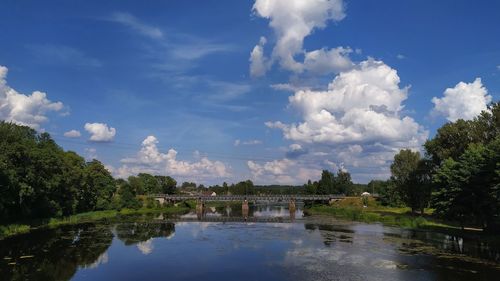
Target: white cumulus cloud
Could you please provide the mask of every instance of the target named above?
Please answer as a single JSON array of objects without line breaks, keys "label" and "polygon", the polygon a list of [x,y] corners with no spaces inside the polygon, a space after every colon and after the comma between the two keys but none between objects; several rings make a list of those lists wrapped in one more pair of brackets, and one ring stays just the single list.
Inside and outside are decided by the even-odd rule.
[{"label": "white cumulus cloud", "polygon": [[66,137],[71,138],[77,138],[81,136],[81,135],[80,131],[76,130],[71,130],[64,133],[65,138]]},{"label": "white cumulus cloud", "polygon": [[472,83],[459,82],[454,88],[448,88],[445,90],[442,98],[433,97],[431,101],[435,104],[433,111],[437,114],[444,116],[448,121],[455,121],[459,119],[470,120],[480,114],[480,112],[487,109],[487,104],[491,102],[492,98],[488,93],[487,89],[484,87],[480,78],[476,78]]},{"label": "white cumulus cloud", "polygon": [[253,161],[247,161],[247,165],[252,175],[253,180],[257,183],[263,183],[267,184],[271,183],[282,184],[292,184],[292,185],[305,183],[308,179],[317,179],[321,173],[320,169],[304,167],[295,161],[290,159],[285,158],[266,162],[260,164]]},{"label": "white cumulus cloud", "polygon": [[112,127],[108,127],[108,125],[104,123],[86,123],[84,127],[84,128],[87,132],[91,134],[89,141],[102,142],[108,142],[112,141],[116,133],[116,129]]},{"label": "white cumulus cloud", "polygon": [[354,63],[349,59],[348,55],[353,52],[350,48],[339,47],[328,50],[324,48],[305,53],[304,67],[308,70],[314,73],[320,74],[324,74],[333,72],[337,72],[349,69],[353,67]]},{"label": "white cumulus cloud", "polygon": [[[261,38],[259,43],[254,48],[251,54],[251,75],[256,76],[263,75],[267,69],[271,66],[274,61],[278,61],[282,68],[288,70],[298,73],[308,70],[325,73],[336,72],[347,69],[352,63],[347,55],[353,51],[347,48],[324,49],[308,52],[303,48],[304,39],[308,36],[316,29],[324,28],[329,21],[340,21],[345,17],[343,0],[338,0],[256,0],[253,9],[256,15],[270,20],[269,24],[276,36],[276,42],[269,60],[264,57],[264,43]],[[296,60],[296,56],[302,53],[305,57],[305,62],[300,62]]]},{"label": "white cumulus cloud", "polygon": [[153,174],[157,174],[175,176],[190,180],[204,180],[226,178],[230,176],[228,167],[222,162],[209,160],[207,156],[202,156],[198,153],[198,160],[191,162],[176,159],[178,152],[171,148],[165,153],[160,152],[157,146],[158,140],[153,136],[149,136],[142,142],[142,146],[136,157],[121,159],[122,165],[116,172],[119,177],[126,177],[137,174],[141,172],[145,172]]},{"label": "white cumulus cloud", "polygon": [[269,67],[269,63],[267,59],[264,55],[264,46],[266,42],[267,41],[265,37],[261,37],[258,45],[255,46],[251,53],[249,61],[250,61],[250,75],[253,77],[257,77],[261,76],[265,74]]},{"label": "white cumulus cloud", "polygon": [[57,112],[63,110],[63,104],[60,102],[53,102],[48,99],[46,93],[38,91],[34,91],[31,95],[26,95],[18,92],[14,89],[8,86],[6,79],[7,78],[8,68],[0,65],[0,119],[31,127],[35,129],[39,129],[41,124],[48,121],[47,113],[52,111]]},{"label": "white cumulus cloud", "polygon": [[339,74],[328,87],[327,91],[300,90],[289,98],[290,105],[295,108],[301,113],[303,120],[300,124],[285,124],[279,121],[265,123],[268,127],[281,129],[286,139],[307,143],[340,144],[376,142],[393,144],[398,143],[413,147],[420,144],[427,136],[427,132],[416,122],[410,117],[400,115],[403,108],[402,102],[407,98],[407,88],[399,88],[400,79],[396,71],[382,62],[370,59],[361,63],[356,68]]},{"label": "white cumulus cloud", "polygon": [[249,167],[255,176],[268,174],[267,178],[288,177],[299,181],[299,171],[303,168],[302,179],[308,173],[313,180],[318,178],[312,171],[319,172],[323,169],[346,169],[352,172],[354,181],[365,182],[373,178],[384,179],[390,175],[389,166],[395,154],[403,147],[419,151],[429,132],[412,118],[404,115],[404,103],[408,95],[408,87],[401,87],[398,72],[381,61],[367,59],[349,70],[339,73],[328,86],[327,90],[316,90],[298,89],[289,99],[289,105],[300,117],[300,122],[288,124],[280,121],[266,122],[266,126],[282,131],[284,138],[295,142],[290,145],[285,156],[295,164],[284,170],[285,174],[274,174],[264,165]]}]

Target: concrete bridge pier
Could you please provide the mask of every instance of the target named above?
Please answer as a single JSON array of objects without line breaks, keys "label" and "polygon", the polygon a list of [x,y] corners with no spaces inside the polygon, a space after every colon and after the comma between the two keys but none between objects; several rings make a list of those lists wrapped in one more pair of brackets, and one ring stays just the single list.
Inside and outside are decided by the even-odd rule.
[{"label": "concrete bridge pier", "polygon": [[245,198],[242,204],[242,214],[245,219],[246,220],[248,216],[249,212],[249,207],[247,199]]},{"label": "concrete bridge pier", "polygon": [[289,211],[291,212],[295,212],[296,208],[295,199],[293,198],[291,198],[289,204]]},{"label": "concrete bridge pier", "polygon": [[200,198],[198,198],[196,202],[196,210],[197,214],[199,212],[203,212],[204,204],[203,200]]}]

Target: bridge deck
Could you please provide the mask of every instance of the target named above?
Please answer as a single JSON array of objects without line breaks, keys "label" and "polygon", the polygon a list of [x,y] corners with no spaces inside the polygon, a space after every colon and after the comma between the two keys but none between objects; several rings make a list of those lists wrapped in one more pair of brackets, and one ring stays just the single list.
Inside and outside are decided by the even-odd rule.
[{"label": "bridge deck", "polygon": [[241,201],[245,200],[252,201],[288,201],[292,200],[301,201],[325,201],[333,199],[341,199],[345,198],[345,195],[334,195],[336,194],[328,195],[224,195],[210,196],[188,195],[178,195],[159,194],[149,196],[155,198],[161,198],[167,200],[177,201],[190,200],[196,200],[200,199],[204,201]]}]

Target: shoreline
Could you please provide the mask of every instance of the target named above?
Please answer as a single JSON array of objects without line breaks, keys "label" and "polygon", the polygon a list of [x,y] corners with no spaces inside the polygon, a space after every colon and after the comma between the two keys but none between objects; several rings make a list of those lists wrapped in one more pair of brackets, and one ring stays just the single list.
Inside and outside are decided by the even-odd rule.
[{"label": "shoreline", "polygon": [[[169,215],[177,215],[187,213],[188,211],[196,209],[196,202],[192,201],[185,201],[177,206],[155,207],[151,208],[145,207],[138,209],[104,210],[81,213],[59,218],[52,218],[38,219],[30,221],[12,223],[4,225],[0,225],[0,240],[2,240],[14,236],[27,233],[33,230],[40,229],[47,227],[54,227],[73,224],[96,222],[101,220],[115,218],[122,215],[135,215],[142,214],[163,213]],[[206,203],[206,207],[222,207],[228,205],[226,202],[217,202],[216,201]]]},{"label": "shoreline", "polygon": [[468,226],[463,229],[454,222],[442,221],[428,216],[415,216],[408,213],[409,209],[405,208],[379,207],[374,207],[340,206],[315,205],[304,209],[304,215],[312,217],[323,217],[336,218],[353,222],[372,223],[380,223],[386,226],[418,231],[433,231],[458,236],[470,237],[471,236],[479,236],[484,238],[498,240],[498,235],[494,233],[485,232],[481,229]]},{"label": "shoreline", "polygon": [[87,212],[59,218],[50,218],[39,220],[38,219],[36,224],[34,219],[32,223],[15,223],[4,225],[0,225],[0,240],[21,234],[28,233],[33,230],[42,229],[48,227],[56,227],[65,225],[96,222],[101,220],[115,218],[122,215],[153,214],[151,213],[163,213],[171,215],[179,214],[183,214],[192,209],[187,203],[183,206],[172,206],[157,208],[124,209],[118,210],[107,210]]},{"label": "shoreline", "polygon": [[[382,223],[383,225],[413,230],[426,230],[450,233],[457,235],[472,235],[489,236],[491,233],[486,233],[481,229],[470,227],[462,228],[451,222],[442,221],[426,216],[415,216],[408,214],[409,208],[385,207],[370,204],[365,208],[355,205],[315,205],[308,207],[304,207],[304,216],[308,216],[312,217],[317,216],[332,217],[354,222],[371,223]],[[97,222],[102,220],[115,218],[120,216],[146,214],[161,213],[169,215],[174,215],[183,214],[196,209],[196,203],[187,201],[175,206],[159,207],[149,208],[145,207],[138,209],[105,210],[82,213],[60,218],[50,218],[25,222],[14,223],[5,225],[0,225],[0,240],[21,234],[28,233],[33,230],[42,229],[48,227],[56,227],[64,225]],[[206,207],[221,207],[228,204],[224,202],[209,202]]]}]

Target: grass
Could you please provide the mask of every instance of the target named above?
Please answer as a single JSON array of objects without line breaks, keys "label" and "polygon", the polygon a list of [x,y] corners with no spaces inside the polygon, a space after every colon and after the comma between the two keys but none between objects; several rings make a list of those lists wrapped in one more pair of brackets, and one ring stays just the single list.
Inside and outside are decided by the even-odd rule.
[{"label": "grass", "polygon": [[60,218],[51,218],[35,226],[26,224],[12,224],[3,226],[0,226],[0,240],[12,236],[29,232],[32,230],[45,227],[55,227],[65,225],[85,223],[116,218],[122,215],[135,215],[140,214],[161,213],[169,215],[180,214],[186,213],[191,208],[187,205],[179,204],[177,206],[173,206],[154,208],[126,209],[97,211],[82,213]]},{"label": "grass", "polygon": [[314,206],[306,210],[305,212],[310,215],[321,214],[331,215],[335,217],[357,221],[371,223],[376,222],[380,222],[387,225],[403,227],[404,228],[414,228],[447,227],[452,227],[452,226],[440,223],[423,217],[398,213],[401,211],[389,212],[383,212],[372,210],[353,207],[338,207],[321,205],[319,206]]},{"label": "grass", "polygon": [[22,224],[9,224],[11,225],[1,226],[0,227],[0,239],[6,237],[15,235],[29,232],[31,229],[32,228],[28,225]]},{"label": "grass", "polygon": [[370,223],[379,222],[386,225],[395,226],[412,229],[433,228],[441,228],[456,229],[456,226],[430,218],[433,210],[425,210],[424,216],[412,216],[410,208],[399,208],[380,206],[372,197],[368,202],[367,207],[363,207],[362,201],[359,197],[354,199],[354,197],[335,202],[331,205],[316,205],[306,209],[304,214],[311,215],[328,215],[349,220]]}]

